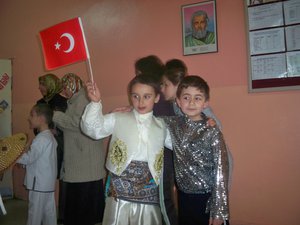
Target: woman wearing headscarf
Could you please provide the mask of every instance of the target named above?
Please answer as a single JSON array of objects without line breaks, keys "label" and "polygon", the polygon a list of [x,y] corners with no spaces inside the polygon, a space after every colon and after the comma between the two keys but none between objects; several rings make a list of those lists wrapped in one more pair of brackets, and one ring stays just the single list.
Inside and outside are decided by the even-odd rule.
[{"label": "woman wearing headscarf", "polygon": [[53,110],[65,111],[67,106],[67,99],[59,94],[62,90],[62,87],[60,79],[55,75],[53,74],[46,74],[44,75],[39,77],[39,89],[43,97],[37,101],[37,104],[42,103],[48,103]]},{"label": "woman wearing headscarf", "polygon": [[[55,110],[65,112],[67,105],[67,98],[66,98],[59,94],[62,90],[62,85],[60,79],[56,75],[52,74],[46,74],[38,77],[39,85],[39,89],[43,97],[37,101],[37,104],[49,104],[52,109]],[[53,125],[55,124],[50,124],[50,128],[52,129],[54,136],[58,144],[57,149],[57,172],[58,170],[57,178],[60,178],[59,174],[62,166],[63,158],[64,144],[63,135],[63,131]],[[65,191],[64,184],[62,180],[60,180],[59,185],[59,192],[58,215],[58,221],[63,221],[64,208],[65,202]],[[34,133],[37,134],[37,130],[34,130]]]},{"label": "woman wearing headscarf", "polygon": [[61,174],[63,179],[66,184],[66,203],[64,221],[64,225],[93,225],[102,221],[104,206],[104,202],[103,179],[106,174],[104,167],[105,153],[102,140],[93,140],[83,134],[80,129],[80,120],[85,107],[89,102],[84,89],[82,80],[76,75],[72,73],[67,73],[62,79],[63,94],[68,98],[68,106],[65,113],[57,111],[54,114],[53,120],[58,127],[64,131],[64,167]]}]

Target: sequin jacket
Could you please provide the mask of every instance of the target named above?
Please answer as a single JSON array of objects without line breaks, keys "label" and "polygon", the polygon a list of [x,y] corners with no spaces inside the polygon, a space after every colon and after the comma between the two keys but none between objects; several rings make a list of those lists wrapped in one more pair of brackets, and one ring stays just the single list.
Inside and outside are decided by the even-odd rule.
[{"label": "sequin jacket", "polygon": [[194,194],[211,193],[211,197],[208,203],[207,208],[210,212],[211,217],[219,219],[228,219],[229,215],[228,198],[228,163],[226,146],[221,131],[216,127],[211,127],[207,126],[207,118],[203,113],[202,116],[203,120],[194,122],[185,116],[164,117],[164,119],[170,132],[174,153],[174,163],[176,180],[179,190],[188,193]]}]

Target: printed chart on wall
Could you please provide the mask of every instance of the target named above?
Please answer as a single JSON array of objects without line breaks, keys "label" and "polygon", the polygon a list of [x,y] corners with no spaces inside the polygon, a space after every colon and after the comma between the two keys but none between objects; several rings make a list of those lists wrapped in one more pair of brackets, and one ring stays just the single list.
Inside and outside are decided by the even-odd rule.
[{"label": "printed chart on wall", "polygon": [[249,75],[249,92],[270,91],[283,90],[300,89],[300,0],[245,0],[248,41]]}]

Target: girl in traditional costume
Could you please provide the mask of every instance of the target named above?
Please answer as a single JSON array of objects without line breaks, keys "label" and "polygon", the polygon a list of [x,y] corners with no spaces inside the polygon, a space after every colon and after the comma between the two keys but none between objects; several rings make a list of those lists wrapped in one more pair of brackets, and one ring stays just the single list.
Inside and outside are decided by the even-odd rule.
[{"label": "girl in traditional costume", "polygon": [[119,112],[103,115],[100,92],[95,83],[87,82],[87,92],[91,102],[87,106],[81,120],[81,127],[83,132],[94,139],[100,139],[112,135],[110,143],[106,162],[106,166],[109,171],[108,193],[103,221],[103,225],[124,225],[128,224],[158,225],[162,224],[161,212],[159,205],[159,194],[158,187],[162,173],[163,163],[163,155],[164,143],[166,136],[166,129],[163,121],[153,116],[153,105],[159,101],[159,86],[151,77],[143,75],[138,75],[128,84],[128,93],[130,101],[134,109],[130,112]]}]

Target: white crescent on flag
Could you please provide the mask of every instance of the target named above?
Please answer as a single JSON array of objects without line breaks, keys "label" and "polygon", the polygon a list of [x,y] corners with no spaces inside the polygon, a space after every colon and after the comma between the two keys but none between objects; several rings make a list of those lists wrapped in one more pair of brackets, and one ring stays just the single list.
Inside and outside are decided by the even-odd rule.
[{"label": "white crescent on flag", "polygon": [[69,33],[65,33],[61,35],[60,38],[65,37],[69,39],[70,43],[70,45],[68,49],[63,52],[68,53],[72,51],[75,45],[75,42],[73,36]]}]

